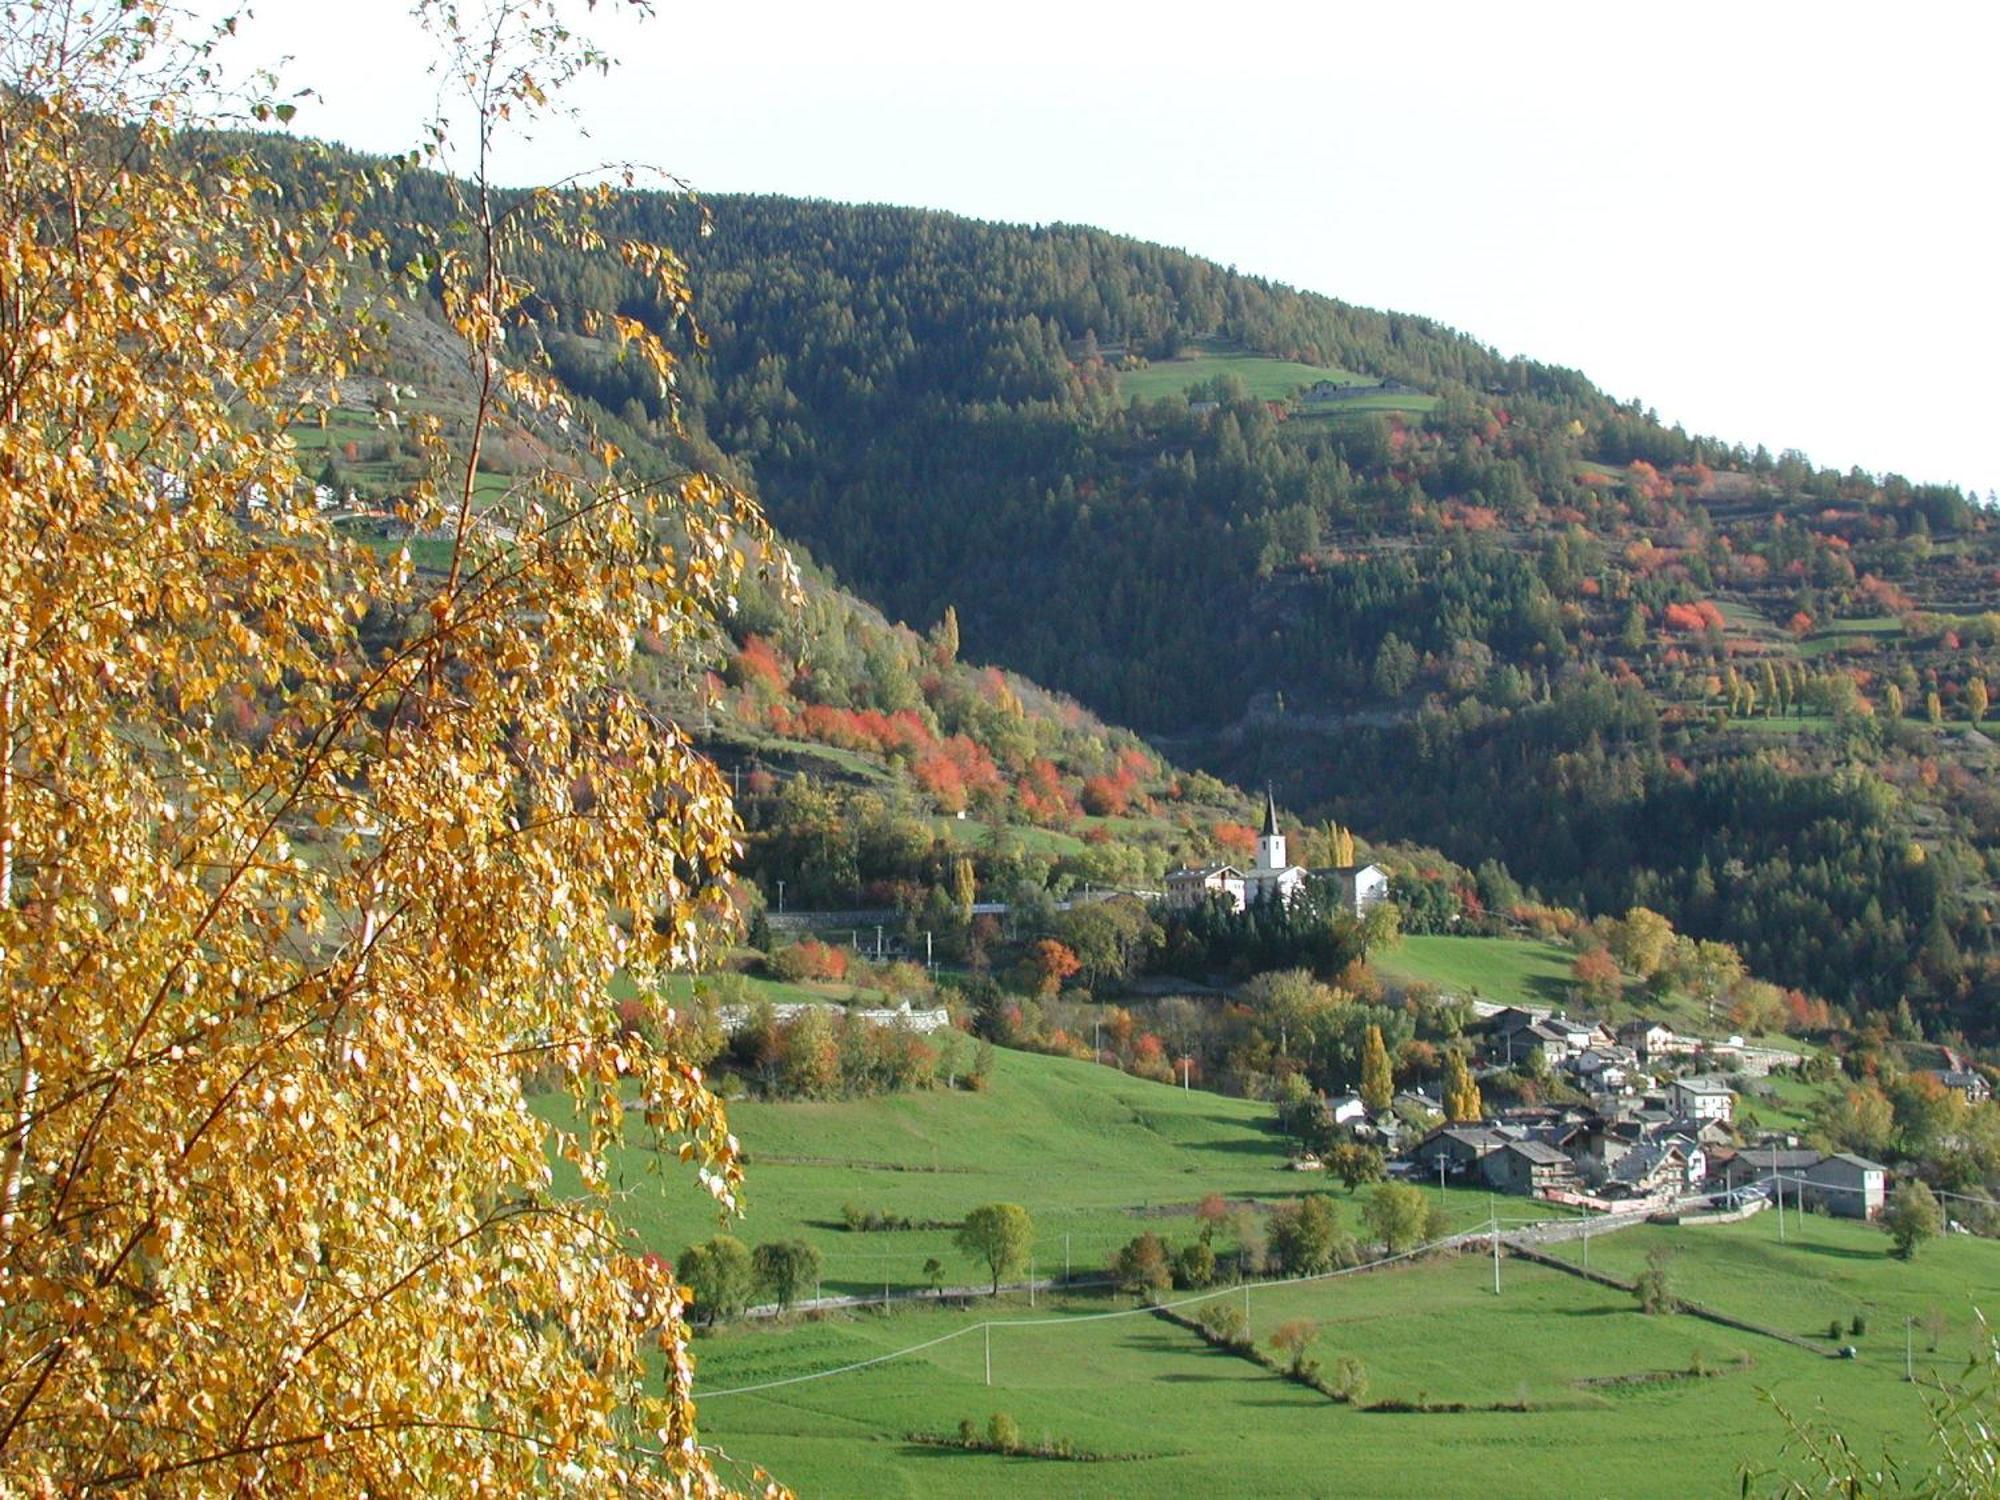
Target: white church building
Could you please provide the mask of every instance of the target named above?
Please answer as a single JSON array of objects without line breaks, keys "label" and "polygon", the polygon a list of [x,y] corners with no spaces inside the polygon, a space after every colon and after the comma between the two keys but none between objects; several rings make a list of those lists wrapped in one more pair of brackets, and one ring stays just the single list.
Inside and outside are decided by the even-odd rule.
[{"label": "white church building", "polygon": [[1254,863],[1246,870],[1223,864],[1171,871],[1166,878],[1167,902],[1170,907],[1193,908],[1216,895],[1223,895],[1239,911],[1252,904],[1274,899],[1289,904],[1306,882],[1308,871],[1288,860],[1286,838],[1279,830],[1274,798],[1267,788],[1266,813]]},{"label": "white church building", "polygon": [[1388,873],[1374,864],[1310,871],[1289,861],[1286,839],[1279,828],[1274,796],[1267,787],[1266,811],[1253,865],[1246,869],[1226,864],[1179,868],[1165,877],[1167,907],[1189,910],[1219,896],[1238,912],[1251,905],[1274,899],[1289,905],[1311,877],[1337,885],[1339,905],[1358,917],[1389,895]]}]

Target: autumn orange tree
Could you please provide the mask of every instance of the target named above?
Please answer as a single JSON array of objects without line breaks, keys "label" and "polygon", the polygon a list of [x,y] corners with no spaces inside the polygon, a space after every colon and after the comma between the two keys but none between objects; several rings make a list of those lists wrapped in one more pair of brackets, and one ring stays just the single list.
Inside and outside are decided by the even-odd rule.
[{"label": "autumn orange tree", "polygon": [[[287,201],[239,137],[188,137],[194,91],[218,85],[212,50],[178,44],[152,4],[53,0],[0,13],[0,1171],[0,1493],[711,1493],[720,1486],[695,1435],[682,1296],[663,1263],[638,1254],[614,1218],[607,1157],[632,1112],[728,1205],[740,1185],[735,1142],[668,1014],[643,1042],[605,1004],[608,982],[695,963],[719,927],[737,826],[723,783],[682,737],[618,688],[638,633],[696,651],[750,553],[770,545],[752,506],[699,475],[660,488],[633,483],[519,346],[528,291],[508,266],[538,242],[604,250],[649,281],[660,306],[686,306],[681,266],[653,246],[601,242],[587,191],[465,195],[465,234],[436,244],[421,273],[463,345],[480,396],[469,440],[418,425],[429,473],[399,505],[403,527],[450,539],[442,580],[343,535],[301,474],[294,437],[355,367],[367,253],[349,215],[367,181],[329,173],[310,203]],[[449,5],[429,12],[448,74],[467,86],[479,150],[593,56],[540,0],[493,9],[491,30],[466,35]],[[565,439],[542,468],[490,496],[475,485],[481,440],[504,423]],[[665,381],[671,360],[652,331],[624,322],[612,331]],[[570,1096],[557,1130],[527,1105],[536,1078]],[[249,698],[270,722],[254,736],[227,710]],[[581,1191],[557,1191],[551,1155],[572,1162]]]}]

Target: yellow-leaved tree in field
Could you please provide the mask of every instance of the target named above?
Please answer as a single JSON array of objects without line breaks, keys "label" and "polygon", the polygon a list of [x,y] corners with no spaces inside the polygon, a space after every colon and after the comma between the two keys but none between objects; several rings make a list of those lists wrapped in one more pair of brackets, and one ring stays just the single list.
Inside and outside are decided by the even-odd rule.
[{"label": "yellow-leaved tree in field", "polygon": [[[620,1030],[605,995],[616,970],[646,981],[695,960],[728,912],[722,881],[738,829],[723,783],[676,732],[618,689],[639,633],[692,653],[766,533],[748,502],[697,476],[664,488],[632,484],[528,359],[503,359],[528,294],[507,265],[538,239],[612,253],[649,278],[660,306],[685,306],[680,265],[654,247],[596,242],[589,192],[466,196],[465,233],[430,256],[424,283],[471,355],[479,410],[467,433],[413,424],[430,473],[401,506],[407,526],[450,542],[446,579],[348,538],[301,474],[292,437],[357,358],[350,270],[366,258],[347,206],[367,185],[332,175],[308,203],[284,202],[241,137],[184,136],[190,93],[215,81],[209,54],[173,44],[150,4],[49,0],[0,15],[0,989],[0,1493],[706,1494],[718,1483],[695,1437],[681,1299],[664,1265],[639,1255],[612,1217],[605,1156],[633,1113],[727,1204],[739,1185],[735,1146],[697,1068]],[[590,56],[536,0],[474,37],[437,6],[447,73],[470,84],[480,143]],[[475,483],[479,442],[500,423],[569,439],[549,464],[495,492]],[[571,1096],[558,1133],[527,1107],[532,1077]],[[667,350],[629,323],[617,333],[665,379]],[[583,1193],[557,1192],[551,1148],[576,1164]]]}]

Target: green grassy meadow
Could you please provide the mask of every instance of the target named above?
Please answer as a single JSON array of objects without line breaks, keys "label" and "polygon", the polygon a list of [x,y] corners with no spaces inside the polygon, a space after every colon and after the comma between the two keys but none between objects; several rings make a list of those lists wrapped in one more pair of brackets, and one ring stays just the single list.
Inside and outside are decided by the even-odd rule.
[{"label": "green grassy meadow", "polygon": [[1571,985],[1570,968],[1574,953],[1557,945],[1540,941],[1448,936],[1420,935],[1406,937],[1394,948],[1371,956],[1371,965],[1386,977],[1433,984],[1453,993],[1472,995],[1498,1003],[1545,1007],[1564,1005]]},{"label": "green grassy meadow", "polygon": [[[1270,1105],[1154,1083],[1095,1064],[995,1049],[991,1079],[984,1092],[939,1090],[829,1103],[738,1101],[730,1106],[731,1127],[749,1155],[744,1213],[728,1230],[749,1243],[798,1236],[815,1244],[825,1257],[824,1293],[862,1295],[923,1291],[925,1260],[937,1257],[950,1284],[970,1285],[985,1273],[953,1245],[954,1226],[971,1207],[996,1200],[1022,1204],[1036,1223],[1036,1268],[1042,1276],[1060,1275],[1067,1259],[1075,1275],[1096,1274],[1122,1244],[1151,1228],[1176,1246],[1195,1237],[1194,1205],[1207,1193],[1270,1204],[1308,1192],[1330,1192],[1348,1229],[1358,1231],[1360,1206],[1337,1182],[1289,1169],[1287,1144],[1272,1126]],[[686,1171],[636,1149],[621,1157],[622,1215],[646,1247],[669,1256],[719,1230],[715,1206]],[[865,1233],[845,1229],[841,1209],[847,1204],[941,1227]],[[1454,1188],[1446,1200],[1454,1225],[1467,1226],[1487,1218],[1488,1194]]]},{"label": "green grassy meadow", "polygon": [[[1298,1284],[1254,1284],[1246,1295],[1251,1331],[1263,1345],[1283,1322],[1311,1321],[1324,1366],[1349,1355],[1368,1371],[1368,1401],[1527,1405],[1527,1410],[1392,1412],[1337,1405],[1102,1290],[938,1303],[924,1296],[923,1261],[935,1255],[949,1283],[973,1284],[983,1273],[953,1247],[950,1224],[979,1202],[1018,1201],[1035,1218],[1037,1271],[1095,1273],[1121,1243],[1150,1228],[1177,1246],[1197,1233],[1190,1207],[1208,1192],[1267,1205],[1304,1192],[1331,1191],[1344,1227],[1360,1233],[1362,1196],[1290,1169],[1267,1105],[1146,1082],[1093,1064],[1000,1050],[985,1092],[945,1091],[816,1104],[737,1102],[730,1119],[748,1154],[746,1213],[729,1228],[747,1242],[805,1236],[826,1256],[824,1292],[904,1294],[891,1306],[736,1325],[697,1340],[701,1428],[744,1484],[759,1465],[804,1495],[1118,1496],[1170,1487],[1276,1496],[1682,1495],[1733,1492],[1744,1459],[1775,1460],[1787,1431],[1764,1391],[1803,1415],[1823,1407],[1863,1452],[1912,1449],[1922,1431],[1921,1390],[1902,1381],[1904,1317],[1938,1317],[1938,1349],[1916,1332],[1919,1378],[1958,1371],[1977,1335],[1974,1307],[2000,1306],[2000,1246],[1956,1236],[1930,1244],[1908,1265],[1889,1258],[1880,1231],[1846,1221],[1792,1216],[1782,1245],[1771,1213],[1734,1226],[1634,1229],[1592,1238],[1592,1267],[1630,1277],[1654,1246],[1670,1246],[1675,1291],[1819,1343],[1831,1318],[1865,1317],[1858,1361],[1843,1361],[1688,1315],[1645,1317],[1627,1294],[1509,1256],[1495,1297],[1490,1260],[1475,1251]],[[714,1211],[685,1170],[633,1151],[620,1160],[624,1215],[644,1244],[669,1256],[718,1228]],[[1535,946],[1443,939],[1413,942],[1410,957],[1430,974],[1489,976],[1510,964],[1516,987],[1547,976],[1558,952],[1495,954]],[[977,1453],[936,1441],[997,1411],[1012,1416],[1027,1443],[1064,1441],[1103,1457],[1093,1462]],[[1454,1189],[1445,1200],[1454,1226],[1547,1212],[1521,1201]],[[936,1227],[860,1234],[841,1226],[844,1203],[938,1223]],[[1207,1294],[1243,1306],[1241,1286]]]},{"label": "green grassy meadow", "polygon": [[[1476,1255],[1251,1294],[1252,1322],[1261,1341],[1279,1322],[1303,1318],[1319,1324],[1316,1358],[1358,1357],[1370,1374],[1367,1400],[1530,1404],[1531,1410],[1393,1414],[1338,1405],[1147,1314],[1092,1320],[1104,1303],[1055,1308],[919,1309],[733,1332],[699,1342],[703,1437],[810,1495],[1122,1496],[1163,1491],[1284,1496],[1684,1495],[1734,1493],[1742,1461],[1774,1458],[1787,1433],[1762,1391],[1806,1414],[1820,1403],[1864,1452],[1886,1440],[1907,1451],[1922,1423],[1920,1392],[1877,1364],[1837,1362],[1688,1317],[1645,1317],[1624,1294],[1552,1270],[1509,1260],[1496,1298],[1487,1261]],[[1121,1460],[1087,1463],[979,1454],[909,1441],[997,1411],[1013,1416],[1027,1442],[1063,1440]],[[936,1338],[943,1343],[861,1371],[754,1392],[702,1399],[701,1388],[720,1391],[866,1360]],[[1697,1366],[1716,1372],[1701,1378],[1672,1378]],[[985,1382],[989,1316],[993,1384]]]}]

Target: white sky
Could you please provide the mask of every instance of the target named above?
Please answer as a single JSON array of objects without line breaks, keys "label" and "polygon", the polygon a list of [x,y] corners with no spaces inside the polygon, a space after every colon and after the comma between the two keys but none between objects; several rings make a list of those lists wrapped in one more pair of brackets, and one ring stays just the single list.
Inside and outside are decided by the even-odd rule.
[{"label": "white sky", "polygon": [[[924,206],[1006,221],[1093,223],[1349,301],[1436,317],[1502,350],[1570,366],[1692,430],[1917,479],[1999,488],[2000,304],[1994,272],[2000,145],[1990,94],[2000,50],[2000,9],[1987,0],[1886,4],[1598,0],[1592,3],[1282,0],[1260,5],[859,0],[848,5],[671,3],[643,25],[601,14],[584,23],[623,63],[571,91],[590,141],[552,124],[501,162],[506,179],[549,178],[605,160],[643,159],[712,192],[757,191]],[[289,79],[318,89],[295,128],[378,151],[408,148],[434,94],[405,0],[267,0],[243,29],[248,57],[290,54]]]}]

